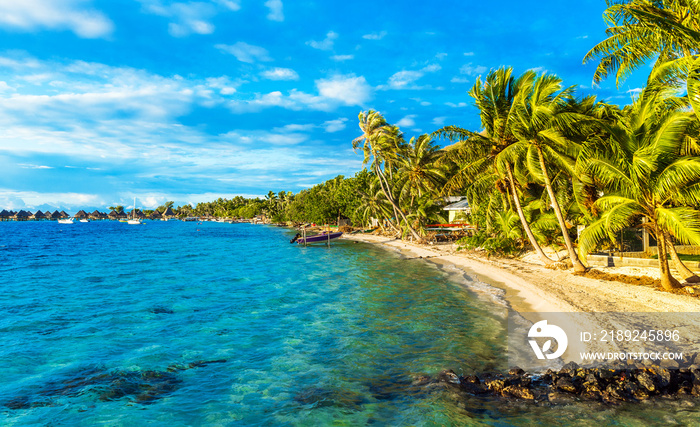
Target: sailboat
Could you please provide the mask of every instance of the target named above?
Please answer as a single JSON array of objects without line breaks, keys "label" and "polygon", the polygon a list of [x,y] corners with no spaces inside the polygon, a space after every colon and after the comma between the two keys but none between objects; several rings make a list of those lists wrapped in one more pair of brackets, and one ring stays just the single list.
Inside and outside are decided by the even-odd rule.
[{"label": "sailboat", "polygon": [[131,225],[138,225],[142,224],[141,220],[140,219],[136,217],[136,206],[135,197],[134,200],[134,207],[132,211],[132,218],[130,219],[128,219],[127,223]]}]

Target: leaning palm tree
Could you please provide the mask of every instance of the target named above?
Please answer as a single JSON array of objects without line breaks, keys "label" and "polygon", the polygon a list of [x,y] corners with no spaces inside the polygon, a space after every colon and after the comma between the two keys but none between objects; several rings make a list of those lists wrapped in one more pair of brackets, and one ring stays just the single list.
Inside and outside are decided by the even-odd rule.
[{"label": "leaning palm tree", "polygon": [[567,222],[562,212],[561,207],[553,186],[554,177],[549,169],[555,166],[554,170],[562,171],[570,176],[574,176],[574,162],[577,146],[572,140],[565,137],[561,127],[570,127],[573,119],[580,119],[579,114],[571,113],[567,111],[574,87],[563,88],[561,79],[554,75],[546,73],[536,77],[527,91],[520,92],[515,100],[516,110],[512,130],[517,142],[506,149],[507,155],[524,157],[531,174],[543,182],[549,196],[549,200],[560,225],[563,238],[575,271],[583,273],[587,269],[581,262],[574,248],[568,232]]},{"label": "leaning palm tree", "polygon": [[434,136],[458,141],[459,147],[453,150],[454,154],[445,157],[449,159],[457,157],[459,169],[445,184],[445,192],[468,186],[482,193],[488,186],[498,182],[507,183],[505,191],[509,193],[523,228],[532,247],[547,266],[554,262],[544,253],[527,223],[521,204],[514,171],[516,156],[503,154],[505,150],[517,141],[512,132],[512,127],[515,120],[515,98],[519,93],[527,91],[536,73],[529,71],[516,79],[513,75],[511,66],[489,72],[483,85],[479,77],[469,93],[475,100],[476,105],[479,110],[483,131],[478,133],[455,126],[447,126],[433,133]]},{"label": "leaning palm tree", "polygon": [[373,171],[378,178],[383,193],[391,205],[397,220],[399,215],[403,220],[403,224],[416,240],[420,240],[421,236],[412,228],[406,216],[397,204],[393,195],[391,186],[385,173],[385,165],[394,161],[400,145],[400,133],[396,127],[389,125],[380,113],[373,110],[359,113],[359,125],[363,134],[352,141],[354,150],[362,146],[364,154],[364,165],[370,163]]},{"label": "leaning palm tree", "polygon": [[667,87],[652,82],[640,95],[617,125],[609,129],[610,138],[602,144],[590,144],[584,147],[584,154],[580,156],[582,169],[595,179],[606,194],[594,203],[602,212],[600,218],[588,226],[580,236],[580,251],[584,254],[590,252],[602,242],[624,229],[637,223],[641,217],[646,220],[641,225],[656,237],[662,286],[669,290],[679,286],[679,282],[671,275],[667,259],[670,234],[683,243],[700,244],[700,212],[692,206],[700,205],[700,158],[682,155],[684,135],[694,116],[683,107],[683,100],[670,95]]}]

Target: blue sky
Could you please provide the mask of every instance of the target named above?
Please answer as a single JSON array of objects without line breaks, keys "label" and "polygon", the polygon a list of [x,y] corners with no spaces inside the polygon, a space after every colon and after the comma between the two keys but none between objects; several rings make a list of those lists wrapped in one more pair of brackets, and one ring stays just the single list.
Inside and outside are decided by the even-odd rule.
[{"label": "blue sky", "polygon": [[0,0],[0,209],[61,207],[71,210],[120,204],[151,208],[171,199],[178,205],[237,195],[254,196],[284,190],[296,192],[340,174],[348,176],[361,168],[362,154],[352,152],[351,142],[359,133],[357,114],[369,108],[381,111],[390,123],[399,124],[407,139],[451,124],[478,130],[478,115],[467,93],[477,76],[504,65],[513,66],[517,74],[532,69],[558,74],[566,85],[578,85],[580,94],[594,93],[611,103],[627,104],[646,76],[642,69],[617,90],[612,78],[592,88],[593,63],[582,65],[583,55],[604,36],[604,0],[484,3],[459,0],[440,1],[228,0],[175,1],[157,0]]}]

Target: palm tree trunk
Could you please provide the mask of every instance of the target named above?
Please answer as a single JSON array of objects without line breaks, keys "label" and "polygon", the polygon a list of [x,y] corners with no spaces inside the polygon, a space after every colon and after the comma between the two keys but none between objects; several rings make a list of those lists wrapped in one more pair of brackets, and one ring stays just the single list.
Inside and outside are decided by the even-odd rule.
[{"label": "palm tree trunk", "polygon": [[664,233],[666,246],[667,250],[670,255],[676,269],[680,275],[686,282],[695,283],[700,282],[700,278],[694,273],[682,262],[677,253],[668,233],[666,232]]},{"label": "palm tree trunk", "polygon": [[681,286],[679,282],[671,275],[667,257],[667,247],[664,235],[659,229],[658,225],[655,225],[655,231],[657,242],[661,286],[668,291],[672,290]]},{"label": "palm tree trunk", "polygon": [[[421,241],[421,236],[412,228],[404,214],[396,204],[390,192],[389,186],[383,173],[379,167],[375,167],[378,176],[379,176],[381,188],[385,195],[388,200],[394,209],[394,213],[398,212],[402,218],[408,229],[416,240]],[[387,185],[385,190],[384,185]]]},{"label": "palm tree trunk", "polygon": [[541,147],[536,146],[545,183],[550,199],[560,226],[565,243],[575,272],[585,272],[586,268],[579,259],[571,241],[565,221],[559,205],[554,193],[547,171],[543,153]]},{"label": "palm tree trunk", "polygon": [[554,263],[544,252],[536,240],[534,235],[525,218],[516,189],[512,172],[511,166],[508,162],[507,167],[508,177],[515,207],[523,227],[531,244],[541,259],[546,265],[550,265]]}]

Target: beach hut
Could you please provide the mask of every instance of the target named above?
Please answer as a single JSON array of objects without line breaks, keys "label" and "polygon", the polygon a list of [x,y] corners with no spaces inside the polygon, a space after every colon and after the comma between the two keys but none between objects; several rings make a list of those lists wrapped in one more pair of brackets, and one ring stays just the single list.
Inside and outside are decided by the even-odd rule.
[{"label": "beach hut", "polygon": [[35,220],[45,220],[46,218],[45,214],[42,211],[38,210],[33,216]]},{"label": "beach hut", "polygon": [[176,215],[169,206],[162,214],[162,217],[168,219],[176,217]]},{"label": "beach hut", "polygon": [[70,216],[69,214],[62,210],[61,212],[60,210],[60,214],[61,218],[69,218]]},{"label": "beach hut", "polygon": [[80,210],[73,216],[77,219],[86,219],[90,216],[84,210]]},{"label": "beach hut", "polygon": [[458,216],[471,213],[471,209],[467,199],[464,199],[451,204],[444,207],[443,210],[448,211],[449,218],[447,222],[452,223],[459,220],[457,220]]},{"label": "beach hut", "polygon": [[110,211],[108,215],[108,219],[113,220],[114,220],[118,219],[118,215],[116,211],[114,209]]},{"label": "beach hut", "polygon": [[61,215],[58,210],[55,210],[51,215],[51,219],[53,220],[57,220],[61,218]]},{"label": "beach hut", "polygon": [[124,211],[116,213],[116,218],[119,219],[126,219],[127,217],[127,215]]},{"label": "beach hut", "polygon": [[10,212],[4,209],[1,211],[0,212],[0,221],[5,221],[9,220],[12,215],[11,216]]},{"label": "beach hut", "polygon": [[158,211],[156,210],[154,211],[153,211],[149,217],[149,218],[153,220],[157,220],[162,218],[162,214]]}]

